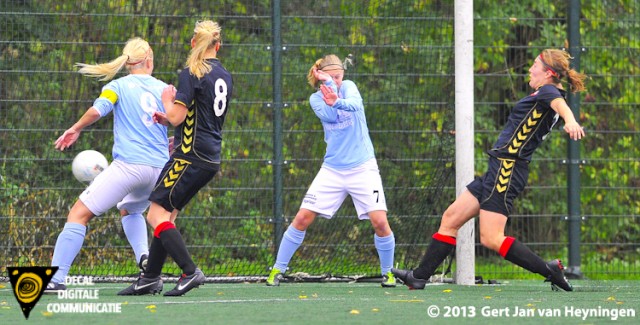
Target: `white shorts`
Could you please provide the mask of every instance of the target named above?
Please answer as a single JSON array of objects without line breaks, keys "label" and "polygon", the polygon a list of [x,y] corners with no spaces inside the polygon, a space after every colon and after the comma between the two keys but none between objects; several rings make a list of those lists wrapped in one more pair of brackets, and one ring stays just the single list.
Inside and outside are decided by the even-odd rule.
[{"label": "white shorts", "polygon": [[144,165],[130,164],[121,161],[115,160],[102,172],[93,181],[81,194],[79,198],[88,208],[94,215],[99,216],[115,206],[120,210],[125,209],[131,214],[144,212],[150,206],[149,195],[154,187],[162,168],[153,167]]},{"label": "white shorts", "polygon": [[327,167],[323,165],[313,181],[302,202],[301,208],[307,209],[317,213],[319,216],[330,219],[340,207],[348,195],[350,195],[356,209],[359,219],[369,219],[368,212],[381,210],[387,211],[386,202],[380,174],[376,159],[372,159],[359,166],[348,170],[339,171]]}]

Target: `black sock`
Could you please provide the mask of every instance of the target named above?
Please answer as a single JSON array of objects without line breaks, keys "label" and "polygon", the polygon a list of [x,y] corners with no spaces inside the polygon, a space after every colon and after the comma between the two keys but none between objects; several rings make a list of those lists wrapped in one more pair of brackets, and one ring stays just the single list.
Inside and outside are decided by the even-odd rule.
[{"label": "black sock", "polygon": [[422,259],[418,267],[413,270],[413,274],[415,278],[424,279],[429,279],[435,272],[437,268],[446,258],[456,246],[456,238],[435,233],[433,236],[425,254]]},{"label": "black sock", "polygon": [[160,276],[161,272],[167,256],[167,252],[164,247],[160,239],[154,236],[151,243],[149,251],[149,255],[145,272],[145,277],[153,278],[154,277]]},{"label": "black sock", "polygon": [[195,272],[196,266],[191,257],[186,247],[186,245],[179,231],[175,228],[169,228],[171,229],[166,229],[160,232],[159,236],[165,249],[182,270],[183,274],[190,275]]},{"label": "black sock", "polygon": [[511,237],[507,237],[503,243],[499,253],[507,260],[525,269],[534,273],[540,274],[545,277],[551,274],[547,267],[546,262],[530,250],[527,246]]}]

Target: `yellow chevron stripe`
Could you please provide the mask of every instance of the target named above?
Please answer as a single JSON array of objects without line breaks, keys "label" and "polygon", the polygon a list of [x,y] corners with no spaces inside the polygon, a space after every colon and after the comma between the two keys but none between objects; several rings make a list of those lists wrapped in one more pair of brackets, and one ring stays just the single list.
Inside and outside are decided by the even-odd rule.
[{"label": "yellow chevron stripe", "polygon": [[188,145],[189,144],[191,144],[193,140],[193,137],[185,137],[184,139],[183,137],[183,142]]},{"label": "yellow chevron stripe", "polygon": [[171,186],[176,182],[174,181],[169,181],[167,177],[166,179],[165,177],[164,182],[165,187],[169,187]]},{"label": "yellow chevron stripe", "polygon": [[502,160],[503,165],[505,169],[511,169],[513,166],[515,162],[514,160]]},{"label": "yellow chevron stripe", "polygon": [[522,132],[518,132],[517,136],[518,140],[522,141],[526,139],[527,135],[525,134],[520,133]]},{"label": "yellow chevron stripe", "polygon": [[184,131],[185,136],[191,136],[193,132],[194,129],[192,128],[183,128],[183,133]]},{"label": "yellow chevron stripe", "polygon": [[535,119],[537,119],[541,117],[542,115],[542,113],[538,113],[537,110],[534,109],[533,113],[532,114]]},{"label": "yellow chevron stripe", "polygon": [[512,146],[515,148],[519,148],[522,144],[523,143],[516,140],[518,139],[514,139],[512,142]]},{"label": "yellow chevron stripe", "polygon": [[507,186],[496,185],[496,189],[497,189],[499,193],[502,193],[506,191],[507,187]]},{"label": "yellow chevron stripe", "polygon": [[518,152],[518,149],[513,147],[514,146],[510,146],[508,149],[509,153],[510,153],[514,154]]},{"label": "yellow chevron stripe", "polygon": [[194,122],[195,122],[194,119],[186,119],[186,121],[185,121],[188,126],[193,126]]},{"label": "yellow chevron stripe", "polygon": [[182,152],[185,153],[186,153],[190,152],[192,147],[190,146],[185,146],[184,144],[180,147],[182,148]]},{"label": "yellow chevron stripe", "polygon": [[173,169],[177,172],[179,173],[180,172],[186,167],[186,164],[182,164],[178,163],[175,165],[174,165]]},{"label": "yellow chevron stripe", "polygon": [[528,126],[532,127],[536,125],[538,121],[533,119],[530,116],[527,120],[527,126]]},{"label": "yellow chevron stripe", "polygon": [[509,179],[510,178],[504,178],[501,174],[498,179],[498,180],[500,184],[505,185],[508,183]]},{"label": "yellow chevron stripe", "polygon": [[509,177],[512,173],[512,171],[511,170],[507,170],[503,168],[500,172],[502,176],[507,177]]},{"label": "yellow chevron stripe", "polygon": [[522,130],[525,134],[529,133],[532,129],[533,128],[527,128],[527,126],[525,125],[523,125]]}]

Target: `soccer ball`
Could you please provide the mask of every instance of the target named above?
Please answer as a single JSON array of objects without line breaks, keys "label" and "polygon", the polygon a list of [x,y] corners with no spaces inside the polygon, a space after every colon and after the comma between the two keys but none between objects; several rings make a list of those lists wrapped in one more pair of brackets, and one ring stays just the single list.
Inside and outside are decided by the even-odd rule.
[{"label": "soccer ball", "polygon": [[102,153],[94,150],[85,150],[76,155],[72,163],[72,171],[76,179],[82,182],[91,182],[99,174],[108,167],[108,162]]}]

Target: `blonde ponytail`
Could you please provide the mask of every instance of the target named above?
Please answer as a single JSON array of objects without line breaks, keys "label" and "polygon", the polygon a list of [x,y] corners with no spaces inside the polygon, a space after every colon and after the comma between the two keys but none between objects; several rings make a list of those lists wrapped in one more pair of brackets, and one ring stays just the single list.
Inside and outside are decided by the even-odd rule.
[{"label": "blonde ponytail", "polygon": [[215,22],[209,20],[205,21],[201,21],[196,23],[194,30],[194,34],[193,38],[195,42],[185,65],[189,68],[190,73],[199,79],[203,77],[206,73],[210,72],[212,68],[206,60],[206,52],[221,42],[221,27]]},{"label": "blonde ponytail", "polygon": [[148,59],[153,59],[153,53],[148,42],[140,38],[133,38],[126,42],[122,55],[107,63],[97,64],[92,65],[81,63],[76,63],[76,67],[80,68],[77,72],[92,77],[101,78],[100,80],[106,81],[110,80],[126,65],[128,69],[141,65]]}]

